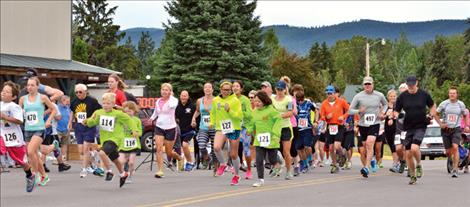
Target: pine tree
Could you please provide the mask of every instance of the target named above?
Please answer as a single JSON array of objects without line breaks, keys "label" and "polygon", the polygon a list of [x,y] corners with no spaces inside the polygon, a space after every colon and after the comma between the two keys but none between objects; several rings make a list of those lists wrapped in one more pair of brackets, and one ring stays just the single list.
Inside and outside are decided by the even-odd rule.
[{"label": "pine tree", "polygon": [[314,72],[318,72],[324,69],[321,62],[322,60],[322,52],[320,46],[318,42],[315,42],[311,47],[309,50],[308,58],[309,58],[312,64],[311,65],[311,70]]},{"label": "pine tree", "polygon": [[258,88],[262,81],[271,78],[271,72],[266,63],[261,46],[261,33],[259,17],[252,16],[256,6],[256,1],[249,3],[245,1],[233,0],[195,1],[174,0],[168,3],[165,8],[176,21],[169,21],[165,26],[167,33],[165,38],[171,38],[173,54],[161,56],[161,62],[168,61],[164,68],[157,69],[167,74],[167,80],[173,84],[175,91],[188,90],[191,94],[202,95],[201,87],[206,82],[212,82],[217,83],[223,79],[242,80],[245,84],[245,91]]},{"label": "pine tree", "polygon": [[450,64],[449,55],[448,56],[449,50],[446,41],[443,36],[437,36],[436,39],[432,49],[431,56],[431,63],[430,68],[433,74],[433,76],[437,78],[437,85],[441,85],[443,84],[445,80],[451,80],[453,76],[453,69],[449,68]]},{"label": "pine tree", "polygon": [[137,46],[136,55],[139,60],[140,64],[139,67],[142,74],[149,74],[152,72],[152,68],[150,62],[150,58],[155,52],[155,43],[152,39],[149,32],[147,31],[141,33],[141,36]]}]

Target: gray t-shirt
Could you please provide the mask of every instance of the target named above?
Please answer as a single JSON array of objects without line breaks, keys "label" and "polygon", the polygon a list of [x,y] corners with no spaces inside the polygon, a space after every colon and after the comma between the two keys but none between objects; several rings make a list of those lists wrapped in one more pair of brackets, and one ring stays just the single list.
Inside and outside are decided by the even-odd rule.
[{"label": "gray t-shirt", "polygon": [[365,107],[365,113],[360,114],[360,120],[358,124],[359,126],[368,127],[372,125],[380,124],[381,121],[379,116],[384,109],[388,104],[386,99],[384,95],[378,91],[374,91],[369,94],[363,91],[355,95],[351,103],[349,113],[352,114],[358,114],[361,107]]},{"label": "gray t-shirt", "polygon": [[448,99],[444,101],[438,106],[437,111],[438,112],[440,113],[444,123],[446,123],[448,128],[455,128],[459,126],[461,122],[462,115],[467,115],[467,113],[465,105],[462,101],[452,102]]}]

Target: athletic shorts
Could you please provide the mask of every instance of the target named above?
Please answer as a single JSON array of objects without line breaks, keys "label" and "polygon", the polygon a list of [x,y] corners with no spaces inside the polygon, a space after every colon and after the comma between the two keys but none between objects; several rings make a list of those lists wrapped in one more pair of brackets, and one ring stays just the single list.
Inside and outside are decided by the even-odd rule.
[{"label": "athletic shorts", "polygon": [[224,134],[228,139],[233,140],[238,140],[236,139],[240,138],[241,130],[233,130],[235,131],[230,133]]},{"label": "athletic shorts", "polygon": [[360,126],[359,127],[359,132],[361,136],[361,141],[366,141],[368,136],[375,136],[377,138],[379,134],[380,126],[380,124],[375,124],[377,125],[372,125],[368,127]]},{"label": "athletic shorts", "polygon": [[49,145],[53,144],[53,141],[58,139],[57,135],[46,135],[44,139],[43,140],[42,145]]},{"label": "athletic shorts", "polygon": [[333,144],[335,143],[333,142],[343,142],[344,136],[345,127],[341,125],[338,125],[338,132],[334,135],[332,135],[331,136],[329,126],[327,129],[326,134],[327,134],[326,138],[326,142],[328,145]]},{"label": "athletic shorts", "polygon": [[404,142],[405,150],[410,150],[413,143],[419,146],[420,146],[423,140],[425,134],[426,128],[420,128],[418,129],[413,129],[407,130],[406,136]]},{"label": "athletic shorts", "polygon": [[381,142],[385,142],[385,133],[382,134],[376,137],[376,142],[375,140],[376,143]]},{"label": "athletic shorts", "polygon": [[346,149],[347,150],[351,149],[355,147],[354,140],[355,136],[354,135],[354,131],[345,131],[344,134],[344,141],[342,143],[342,147]]},{"label": "athletic shorts", "polygon": [[291,129],[290,127],[286,127],[281,129],[281,135],[280,140],[283,141],[289,141],[293,138],[293,134]]},{"label": "athletic shorts", "polygon": [[40,130],[36,131],[26,131],[24,132],[24,136],[25,142],[30,142],[33,136],[37,136],[41,138],[41,139],[45,139],[43,138],[44,134],[44,130]]},{"label": "athletic shorts", "polygon": [[449,149],[453,147],[451,146],[454,144],[460,144],[461,138],[461,129],[459,128],[455,128],[451,129],[445,129],[447,130],[441,129],[441,132],[445,149]]},{"label": "athletic shorts", "polygon": [[318,142],[319,141],[325,143],[326,139],[326,133],[321,133],[319,136]]},{"label": "athletic shorts", "polygon": [[155,135],[159,136],[163,136],[165,140],[170,141],[175,141],[177,136],[176,128],[168,129],[165,130],[158,127],[155,127]]},{"label": "athletic shorts", "polygon": [[313,137],[313,133],[311,129],[304,129],[306,130],[299,131],[299,136],[296,142],[295,150],[301,150],[305,148],[306,147],[311,147],[313,144],[314,139]]},{"label": "athletic shorts", "polygon": [[25,162],[26,152],[27,150],[25,145],[17,147],[6,147],[7,152],[11,159],[15,161],[17,163],[21,165],[23,165],[27,162]]},{"label": "athletic shorts", "polygon": [[187,143],[191,141],[191,140],[196,134],[197,133],[193,130],[191,130],[187,132],[181,132],[180,138],[181,136],[181,141],[186,142],[187,142]]},{"label": "athletic shorts", "polygon": [[82,125],[84,124],[80,124],[76,123],[74,129],[75,135],[77,142],[77,144],[83,144],[84,142],[91,143],[95,143],[95,139],[97,135],[97,127],[93,127],[89,128],[89,127]]},{"label": "athletic shorts", "polygon": [[60,146],[64,146],[70,144],[70,133],[66,132],[65,133],[59,132],[58,131],[58,135]]}]

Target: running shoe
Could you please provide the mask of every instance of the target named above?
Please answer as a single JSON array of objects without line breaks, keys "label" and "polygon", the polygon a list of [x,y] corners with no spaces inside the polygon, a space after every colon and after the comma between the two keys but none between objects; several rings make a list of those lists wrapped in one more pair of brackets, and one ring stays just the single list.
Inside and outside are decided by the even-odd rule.
[{"label": "running shoe", "polygon": [[294,167],[294,172],[293,176],[297,177],[298,176],[300,175],[300,167]]},{"label": "running shoe", "polygon": [[346,162],[345,168],[346,170],[350,170],[352,167],[352,163],[353,162],[350,161]]},{"label": "running shoe", "polygon": [[453,170],[452,173],[452,178],[458,178],[458,174],[457,170]]},{"label": "running shoe", "polygon": [[71,166],[64,163],[60,163],[58,166],[58,171],[61,172],[69,170],[71,167]]},{"label": "running shoe", "polygon": [[292,173],[289,171],[286,172],[285,180],[292,180],[294,176],[293,177]]},{"label": "running shoe", "polygon": [[87,171],[87,170],[83,168],[81,172],[80,173],[80,178],[82,178],[86,177],[88,172]]},{"label": "running shoe", "polygon": [[181,172],[185,171],[184,165],[184,161],[182,158],[181,160],[177,160],[177,168],[179,172]]},{"label": "running shoe", "polygon": [[379,168],[384,168],[384,166],[382,162],[379,162],[378,165]]},{"label": "running shoe", "polygon": [[86,168],[87,173],[93,173],[95,169],[92,167],[90,166]]},{"label": "running shoe", "polygon": [[165,162],[167,168],[173,172],[176,172],[175,168],[174,168],[172,163],[170,162]]},{"label": "running shoe", "polygon": [[330,173],[333,174],[338,172],[339,170],[337,166],[336,165],[332,165],[331,168]]},{"label": "running shoe", "polygon": [[331,161],[328,159],[323,163],[327,166],[331,164]]},{"label": "running shoe", "polygon": [[119,187],[121,188],[126,182],[127,177],[128,179],[129,173],[124,171],[122,175],[120,177],[120,183]]},{"label": "running shoe", "polygon": [[209,161],[207,160],[203,160],[202,163],[202,168],[200,168],[204,170],[208,169],[209,163]]},{"label": "running shoe", "polygon": [[274,167],[272,170],[271,174],[270,172],[270,177],[279,177],[281,173],[281,169],[278,167]]},{"label": "running shoe", "polygon": [[107,172],[106,174],[105,181],[112,181],[114,176],[115,175],[111,172]]},{"label": "running shoe", "polygon": [[325,165],[323,161],[319,161],[317,165],[317,166],[322,167],[326,166]]},{"label": "running shoe", "polygon": [[417,177],[415,176],[411,176],[410,178],[409,185],[413,185],[417,183]]},{"label": "running shoe", "polygon": [[363,167],[360,172],[361,172],[361,173],[364,178],[368,178],[369,171],[367,167]]},{"label": "running shoe", "polygon": [[45,186],[50,180],[47,174],[45,177],[41,177],[41,182],[38,184],[41,186]]},{"label": "running shoe", "polygon": [[231,184],[232,186],[240,184],[239,183],[240,177],[236,175],[234,175],[231,181]]},{"label": "running shoe", "polygon": [[43,166],[46,173],[49,173],[50,171],[47,167],[45,163],[44,162]]},{"label": "running shoe", "polygon": [[128,184],[134,183],[133,182],[131,177],[130,174],[128,178],[127,178],[125,183]]},{"label": "running shoe", "polygon": [[346,157],[342,154],[337,154],[339,167],[342,167],[340,168],[344,167],[346,161]]},{"label": "running shoe", "polygon": [[399,170],[399,164],[397,163],[393,165],[392,168],[388,169],[392,172],[395,173],[399,173],[400,168]]},{"label": "running shoe", "polygon": [[469,169],[467,165],[464,169],[464,173],[467,173],[465,174],[469,173]]},{"label": "running shoe", "polygon": [[264,179],[260,179],[251,186],[253,187],[262,187],[264,184]]},{"label": "running shoe", "polygon": [[36,179],[35,174],[30,175],[32,176],[26,178],[26,192],[32,192],[36,184]]},{"label": "running shoe", "polygon": [[195,167],[196,166],[192,163],[186,163],[185,170],[186,171],[193,171]]},{"label": "running shoe", "polygon": [[376,173],[378,169],[377,163],[375,159],[372,159],[371,162],[371,171],[374,173]]},{"label": "running shoe", "polygon": [[227,167],[227,165],[220,165],[217,170],[216,173],[216,174],[218,177],[223,176],[225,171]]},{"label": "running shoe", "polygon": [[231,167],[226,168],[225,172],[226,170],[226,172],[229,171],[232,173],[233,176],[235,174],[235,170],[233,166],[229,166]]},{"label": "running shoe", "polygon": [[163,178],[164,176],[164,175],[163,171],[159,171],[155,174],[155,178]]},{"label": "running shoe", "polygon": [[252,179],[252,174],[251,170],[248,169],[246,172],[246,174],[245,179],[249,180]]},{"label": "running shoe", "polygon": [[417,165],[416,170],[416,176],[417,178],[421,178],[423,175],[423,170],[421,165]]},{"label": "running shoe", "polygon": [[403,159],[401,162],[400,160],[399,173],[401,174],[405,171],[406,163]]},{"label": "running shoe", "polygon": [[96,168],[94,172],[93,173],[94,175],[102,177],[102,175],[103,177],[105,173],[103,169],[101,168]]}]

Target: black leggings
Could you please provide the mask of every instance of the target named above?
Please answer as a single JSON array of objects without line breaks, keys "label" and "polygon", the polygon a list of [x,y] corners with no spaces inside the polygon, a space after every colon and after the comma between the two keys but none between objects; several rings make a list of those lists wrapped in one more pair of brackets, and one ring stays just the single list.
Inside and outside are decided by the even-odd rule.
[{"label": "black leggings", "polygon": [[386,140],[386,142],[389,146],[391,150],[392,153],[395,153],[396,152],[395,139],[395,130],[391,131],[386,131],[384,132]]},{"label": "black leggings", "polygon": [[264,173],[265,167],[264,162],[266,155],[268,155],[268,159],[270,164],[274,166],[278,161],[277,158],[277,153],[278,149],[269,149],[257,146],[256,149],[256,166],[259,180],[260,179],[264,179]]}]

